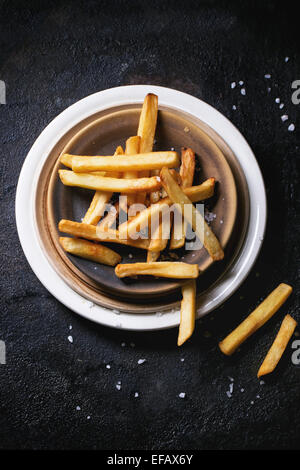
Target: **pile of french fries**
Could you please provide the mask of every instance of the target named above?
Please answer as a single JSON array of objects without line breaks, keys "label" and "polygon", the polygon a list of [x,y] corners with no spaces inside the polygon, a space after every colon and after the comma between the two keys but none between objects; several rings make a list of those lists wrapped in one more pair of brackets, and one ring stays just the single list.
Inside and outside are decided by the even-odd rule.
[{"label": "pile of french fries", "polygon": [[[185,245],[186,228],[189,224],[213,260],[221,260],[224,256],[223,250],[215,235],[193,203],[209,198],[214,195],[215,180],[211,177],[199,185],[193,186],[195,166],[195,155],[192,149],[182,149],[181,157],[174,151],[153,151],[158,111],[158,96],[149,93],[144,100],[136,136],[129,137],[126,142],[125,151],[119,146],[112,156],[83,156],[64,154],[60,156],[60,162],[69,169],[59,169],[59,177],[64,185],[96,190],[90,205],[81,223],[63,219],[59,223],[59,230],[76,238],[60,237],[60,245],[69,253],[101,263],[115,267],[115,274],[120,278],[139,275],[148,275],[189,280],[182,287],[181,315],[178,341],[178,345],[183,344],[193,333],[195,324],[196,302],[196,279],[199,274],[198,265],[179,262],[158,261],[161,253],[167,246],[170,239],[169,250],[181,248]],[[121,256],[101,243],[104,242],[133,246],[147,251],[147,257],[144,263],[121,264]],[[166,223],[162,213],[175,203],[179,216],[174,223]],[[114,193],[120,193],[119,200],[110,206],[105,216],[105,210]],[[120,213],[126,213],[126,221],[120,223]],[[147,233],[142,232],[147,228]]]}]

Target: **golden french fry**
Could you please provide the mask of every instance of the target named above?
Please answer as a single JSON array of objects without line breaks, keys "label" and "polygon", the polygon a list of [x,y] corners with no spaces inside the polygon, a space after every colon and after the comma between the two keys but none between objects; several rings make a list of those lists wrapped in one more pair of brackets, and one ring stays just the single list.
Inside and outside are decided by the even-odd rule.
[{"label": "golden french fry", "polygon": [[[166,206],[170,206],[172,202],[170,198],[164,198],[164,199],[142,211],[129,221],[124,223],[119,226],[119,230],[120,236],[125,237],[127,233],[130,236],[140,230],[150,225],[151,218],[157,217],[162,211]],[[214,192],[215,182],[215,178],[210,178],[199,185],[184,189],[184,192],[189,198],[192,202],[195,202],[207,199],[213,196]]]},{"label": "golden french fry", "polygon": [[187,279],[188,278],[197,278],[199,274],[199,268],[197,264],[191,264],[180,262],[154,262],[152,263],[140,263],[124,264],[120,264],[116,266],[115,271],[116,275],[120,278],[131,276],[140,275],[151,275],[160,277],[175,278]]},{"label": "golden french fry", "polygon": [[148,250],[147,255],[147,263],[152,263],[157,261],[160,256],[160,251],[152,251]]},{"label": "golden french fry", "polygon": [[180,346],[187,340],[190,338],[193,333],[195,326],[196,304],[196,284],[195,280],[191,280],[186,284],[182,286],[182,296],[180,318],[180,322],[178,338],[177,344]]},{"label": "golden french fry", "polygon": [[282,283],[269,294],[269,295],[245,320],[222,341],[219,344],[220,349],[225,355],[230,355],[250,336],[269,320],[283,304],[292,292],[292,287],[286,284]]},{"label": "golden french fry", "polygon": [[126,158],[121,157],[117,158],[113,156],[73,156],[72,161],[72,170],[78,173],[82,173],[97,171],[118,171],[122,172],[131,171],[140,171],[143,169],[151,170],[152,169],[161,169],[162,167],[173,168],[179,166],[179,157],[176,152],[168,151],[164,151],[160,152],[153,152],[130,155],[126,156]]},{"label": "golden french fry", "polygon": [[[151,93],[147,94],[144,100],[142,110],[140,116],[138,130],[138,134],[141,138],[140,153],[148,152],[152,152],[153,148],[157,119],[158,109],[158,96]],[[137,203],[145,203],[146,193],[142,193],[137,195]],[[151,173],[147,170],[139,172],[139,177],[148,177]]]},{"label": "golden french fry", "polygon": [[[67,154],[62,154],[59,159],[61,163],[68,167],[72,169],[72,167],[73,155]],[[114,154],[115,156],[124,154],[123,148],[120,146],[118,146]],[[99,172],[97,173],[101,176],[109,176],[111,175],[107,175],[106,172]]]},{"label": "golden french fry", "polygon": [[[195,154],[191,148],[183,148],[181,152],[181,162],[180,171],[181,183],[180,185],[182,189],[192,186],[194,177],[195,165]],[[176,226],[176,219],[174,223],[170,243],[170,249],[172,250],[180,248],[185,245],[186,222],[184,221]]]},{"label": "golden french fry", "polygon": [[121,244],[131,246],[137,248],[148,250],[149,246],[149,240],[145,239],[140,239],[134,240],[130,238],[125,239],[119,237],[119,232],[116,230],[100,231],[97,226],[72,221],[68,220],[62,219],[59,223],[58,227],[60,232],[66,233],[72,235],[76,237],[85,238],[89,240],[105,242]]},{"label": "golden french fry", "polygon": [[[139,153],[141,137],[139,136],[133,136],[135,137],[130,137],[126,142],[125,155],[130,155],[137,154]],[[124,171],[123,177],[126,179],[135,179],[139,177],[139,175],[137,171],[130,170],[125,172]],[[133,203],[134,203],[136,199],[134,194],[128,194],[128,197],[127,202],[129,208]]]},{"label": "golden french fry", "polygon": [[[176,180],[179,185],[181,185],[181,178],[179,172],[178,172],[174,169],[170,169],[170,173],[171,173],[173,178]],[[162,186],[161,191],[161,197],[163,198],[168,197],[168,195],[164,188]]]},{"label": "golden french fry", "polygon": [[275,369],[285,350],[289,341],[292,336],[295,329],[297,325],[297,323],[290,315],[286,315],[284,318],[280,328],[274,341],[258,371],[257,376],[258,378],[264,375],[271,373]]},{"label": "golden french fry", "polygon": [[[104,212],[106,205],[112,197],[113,192],[104,192],[99,190],[96,191],[89,207],[82,221],[84,223],[95,225],[98,223]],[[115,156],[121,155],[124,153],[122,147],[118,146],[115,152]],[[120,174],[116,172],[114,173],[110,173],[110,177],[119,178]],[[97,172],[97,176],[109,176],[104,172]]]},{"label": "golden french fry", "polygon": [[60,243],[64,250],[68,252],[77,256],[91,260],[95,262],[111,266],[115,266],[117,264],[121,262],[121,256],[117,253],[107,247],[84,240],[80,239],[64,237],[59,238]]},{"label": "golden french fry", "polygon": [[113,178],[107,177],[96,176],[91,173],[77,173],[67,170],[59,170],[59,175],[62,182],[68,186],[75,186],[89,189],[93,189],[111,193],[113,192],[128,193],[135,193],[145,191],[152,191],[160,188],[161,184],[157,177],[130,179]]},{"label": "golden french fry", "polygon": [[220,260],[224,258],[224,253],[218,240],[202,216],[193,205],[191,199],[186,195],[175,181],[167,168],[163,168],[160,173],[161,181],[164,187],[173,203],[176,203],[178,208],[186,220],[192,227],[193,229],[213,260]]}]

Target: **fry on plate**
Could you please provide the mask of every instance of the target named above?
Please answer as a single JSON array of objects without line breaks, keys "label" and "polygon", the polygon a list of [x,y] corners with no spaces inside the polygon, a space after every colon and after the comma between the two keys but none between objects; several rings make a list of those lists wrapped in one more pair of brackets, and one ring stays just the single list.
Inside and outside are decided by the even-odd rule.
[{"label": "fry on plate", "polygon": [[157,169],[161,169],[162,167],[173,168],[179,166],[179,157],[177,153],[172,151],[163,151],[161,152],[152,152],[129,155],[124,158],[120,156],[116,158],[113,156],[73,156],[72,161],[72,170],[78,173],[82,173],[97,171],[119,171],[123,172],[130,171],[140,171],[144,169],[148,170]]},{"label": "fry on plate", "polygon": [[[111,198],[113,193],[111,192],[97,190],[94,195],[90,205],[82,221],[84,223],[95,225],[98,223],[103,214],[105,210],[106,205]],[[124,154],[124,152],[121,146],[118,146],[115,152],[115,156]],[[115,171],[115,174],[111,173],[110,177],[118,178],[121,175]],[[107,176],[105,172],[101,172],[104,174],[102,176]],[[101,177],[100,171],[97,175]]]},{"label": "fry on plate", "polygon": [[[127,139],[126,144],[125,151],[125,155],[130,155],[137,154],[139,153],[141,137],[139,136],[134,136]],[[129,170],[124,172],[123,177],[123,178],[128,179],[135,179],[139,177],[139,175],[137,171]],[[134,203],[136,199],[134,194],[128,194],[128,197],[127,202],[129,208],[133,203]]]},{"label": "fry on plate", "polygon": [[182,296],[180,316],[180,323],[177,343],[179,347],[192,336],[195,326],[196,302],[196,284],[195,280],[191,280],[182,286]]},{"label": "fry on plate", "polygon": [[[151,218],[158,217],[158,214],[162,212],[164,208],[169,206],[173,203],[170,198],[165,198],[157,203],[150,206],[142,211],[133,218],[128,222],[125,222],[119,226],[120,236],[125,237],[128,232],[128,237],[140,230],[150,225]],[[184,193],[189,197],[190,201],[195,202],[207,199],[213,196],[214,192],[215,182],[215,178],[210,178],[199,185],[184,189]]]},{"label": "fry on plate", "polygon": [[144,263],[140,263],[122,264],[118,264],[115,269],[116,275],[120,278],[131,276],[142,275],[150,275],[154,276],[170,278],[187,279],[191,278],[192,279],[197,278],[199,274],[199,268],[197,264],[191,264],[180,262],[162,262]]},{"label": "fry on plate", "polygon": [[[146,95],[144,100],[140,116],[138,130],[137,134],[141,137],[140,153],[152,152],[153,148],[155,134],[157,121],[158,107],[158,97],[154,94],[150,93]],[[146,193],[142,193],[137,195],[137,202],[141,203],[145,203]],[[139,177],[148,177],[150,174],[149,170],[143,170],[139,173]]]},{"label": "fry on plate", "polygon": [[191,200],[183,191],[174,179],[167,168],[162,168],[160,175],[162,184],[168,194],[169,198],[175,203],[187,222],[189,223],[213,260],[220,260],[224,258],[224,252],[217,238],[209,227],[200,213],[193,205]]},{"label": "fry on plate", "polygon": [[151,191],[160,188],[161,184],[157,177],[130,179],[126,179],[96,176],[91,173],[77,173],[67,170],[59,170],[59,175],[62,182],[68,186],[75,186],[90,189],[98,190],[106,192],[135,193],[145,191]]},{"label": "fry on plate", "polygon": [[77,256],[91,260],[95,262],[111,266],[115,266],[116,264],[120,263],[121,259],[120,255],[109,248],[101,245],[97,244],[81,239],[72,238],[64,237],[60,237],[59,240],[61,245],[66,252],[73,254]]},{"label": "fry on plate", "polygon": [[[182,148],[181,153],[181,160],[180,173],[181,183],[179,183],[182,189],[187,188],[192,186],[194,177],[195,167],[195,154],[191,148]],[[185,243],[186,223],[185,221],[181,222],[178,218],[175,218],[171,237],[170,244],[170,250],[177,249],[183,247]],[[181,223],[176,224],[177,220]]]},{"label": "fry on plate", "polygon": [[288,298],[292,291],[292,287],[286,284],[282,283],[277,286],[259,306],[236,328],[222,341],[219,344],[220,349],[225,355],[230,355],[250,336],[268,321],[276,312]]},{"label": "fry on plate", "polygon": [[297,325],[297,323],[290,315],[286,315],[284,318],[280,328],[276,337],[263,362],[261,365],[257,375],[258,378],[264,375],[271,373],[275,369],[285,350],[289,341],[292,336],[295,329]]},{"label": "fry on plate", "polygon": [[117,230],[100,231],[97,226],[81,223],[76,222],[68,220],[62,219],[59,223],[58,227],[61,232],[78,237],[85,238],[89,240],[98,241],[121,244],[147,250],[149,247],[149,240],[145,239],[140,239],[134,240],[130,238],[124,239],[120,238]]}]

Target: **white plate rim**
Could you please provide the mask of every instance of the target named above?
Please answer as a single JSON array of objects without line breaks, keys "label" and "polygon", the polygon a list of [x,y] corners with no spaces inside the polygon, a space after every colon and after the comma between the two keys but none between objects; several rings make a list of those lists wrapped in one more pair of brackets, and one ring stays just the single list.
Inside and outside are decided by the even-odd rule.
[{"label": "white plate rim", "polygon": [[56,117],[42,132],[33,145],[26,157],[20,173],[16,194],[16,221],[19,238],[27,260],[38,278],[50,293],[66,306],[76,313],[94,322],[111,327],[129,330],[158,330],[178,326],[180,315],[179,309],[149,314],[120,313],[94,304],[71,289],[52,267],[43,252],[38,240],[35,218],[35,193],[39,175],[50,151],[63,135],[80,121],[100,111],[117,106],[136,103],[142,103],[147,92],[158,94],[160,105],[169,106],[190,114],[203,121],[220,135],[232,150],[236,156],[244,173],[248,185],[250,205],[249,223],[244,242],[239,254],[222,278],[208,291],[201,296],[201,305],[197,310],[197,317],[200,318],[218,307],[234,293],[246,278],[255,262],[263,242],[267,215],[266,193],[262,174],[252,151],[246,140],[234,125],[216,109],[199,99],[185,93],[168,88],[150,85],[131,85],[104,90],[88,96],[72,105]]}]

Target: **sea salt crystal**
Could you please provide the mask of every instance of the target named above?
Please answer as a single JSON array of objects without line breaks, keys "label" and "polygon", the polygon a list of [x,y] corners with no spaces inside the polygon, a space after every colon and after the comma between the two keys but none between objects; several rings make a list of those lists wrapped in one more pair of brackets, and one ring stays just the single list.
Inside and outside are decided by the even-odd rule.
[{"label": "sea salt crystal", "polygon": [[232,108],[234,110],[238,109],[237,108],[236,105],[233,105]]},{"label": "sea salt crystal", "polygon": [[229,386],[229,391],[232,395],[233,391],[233,383],[230,383]]},{"label": "sea salt crystal", "polygon": [[184,132],[187,133],[191,130],[186,126],[184,129]]},{"label": "sea salt crystal", "polygon": [[180,360],[181,362],[185,362],[183,361],[186,359],[182,358]]},{"label": "sea salt crystal", "polygon": [[288,115],[283,115],[282,114],[281,119],[284,123],[287,119],[288,121]]},{"label": "sea salt crystal", "polygon": [[111,367],[108,363],[106,366],[107,369],[110,369]]},{"label": "sea salt crystal", "polygon": [[142,364],[147,360],[145,359],[139,359],[138,362],[138,364]]},{"label": "sea salt crystal", "polygon": [[239,390],[243,393],[244,392],[244,388],[242,388]]},{"label": "sea salt crystal", "polygon": [[275,102],[279,104],[280,102],[280,98],[276,98],[275,101]]},{"label": "sea salt crystal", "polygon": [[283,109],[284,105],[284,103],[281,103],[279,106],[280,109]]},{"label": "sea salt crystal", "polygon": [[260,385],[264,385],[265,383],[262,379],[260,382]]},{"label": "sea salt crystal", "polygon": [[228,379],[232,382],[234,382],[234,378],[233,378],[229,376],[228,375]]},{"label": "sea salt crystal", "polygon": [[234,89],[236,86],[236,82],[232,82],[231,85],[231,89]]},{"label": "sea salt crystal", "polygon": [[271,74],[265,74],[265,76],[263,76],[267,79],[270,79],[271,78]]},{"label": "sea salt crystal", "polygon": [[123,341],[121,344],[122,347],[125,347],[126,345],[125,341],[124,343]]},{"label": "sea salt crystal", "polygon": [[223,224],[223,220],[221,218],[220,223],[221,224]]},{"label": "sea salt crystal", "polygon": [[271,91],[271,88],[269,86],[267,89],[268,93],[272,92]]},{"label": "sea salt crystal", "polygon": [[244,95],[246,95],[246,91],[245,88],[242,88],[241,90],[241,94]]},{"label": "sea salt crystal", "polygon": [[288,126],[288,131],[293,132],[295,130],[295,126],[293,123]]},{"label": "sea salt crystal", "polygon": [[184,397],[185,399],[185,394],[186,396],[185,392],[181,392],[180,394],[179,392],[179,397],[183,399]]},{"label": "sea salt crystal", "polygon": [[289,57],[285,57],[285,62],[287,63],[289,61]]},{"label": "sea salt crystal", "polygon": [[73,338],[70,334],[70,336],[67,337],[69,338],[67,338],[70,343],[73,343]]},{"label": "sea salt crystal", "polygon": [[175,148],[173,147],[172,146],[170,150],[172,151],[175,151]]},{"label": "sea salt crystal", "polygon": [[205,220],[209,223],[213,221],[216,217],[216,214],[211,212],[207,212],[205,215]]},{"label": "sea salt crystal", "polygon": [[129,253],[128,256],[131,260],[133,258],[133,254]]},{"label": "sea salt crystal", "polygon": [[226,391],[226,396],[227,394],[228,398],[231,398],[232,395],[231,394],[229,391]]},{"label": "sea salt crystal", "polygon": [[79,411],[81,410],[81,407],[80,406],[76,406],[76,410]]},{"label": "sea salt crystal", "polygon": [[87,420],[91,420],[89,419],[91,418],[88,414],[87,419]]},{"label": "sea salt crystal", "polygon": [[117,390],[121,390],[121,384],[116,384],[116,388]]},{"label": "sea salt crystal", "polygon": [[72,325],[69,325],[69,330],[72,330]]},{"label": "sea salt crystal", "polygon": [[134,396],[136,399],[139,395],[139,393],[137,392],[135,392]]},{"label": "sea salt crystal", "polygon": [[239,85],[242,86],[244,83],[244,81],[239,81]]},{"label": "sea salt crystal", "polygon": [[252,406],[254,403],[254,401],[249,402],[251,403]]}]

